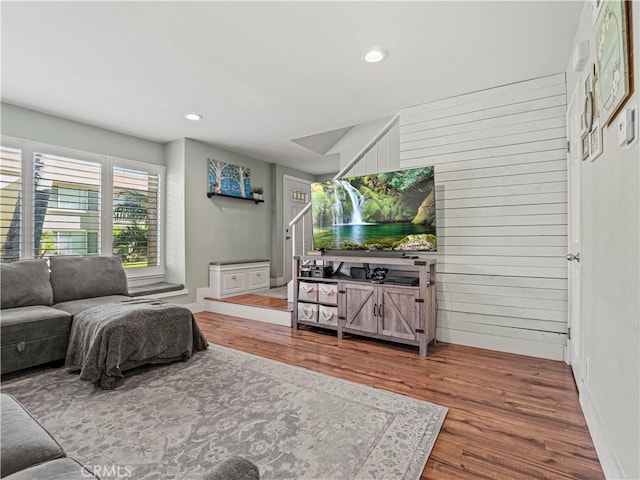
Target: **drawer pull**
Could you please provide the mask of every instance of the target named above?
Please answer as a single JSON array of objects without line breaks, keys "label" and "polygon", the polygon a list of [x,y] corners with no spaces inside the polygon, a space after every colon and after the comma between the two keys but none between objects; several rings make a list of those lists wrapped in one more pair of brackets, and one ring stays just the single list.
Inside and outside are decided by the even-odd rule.
[{"label": "drawer pull", "polygon": [[232,280],[236,280],[236,276],[232,276],[232,278],[231,276]]},{"label": "drawer pull", "polygon": [[336,295],[337,291],[336,289],[330,287],[328,288],[321,287],[321,293],[325,294],[326,295]]},{"label": "drawer pull", "polygon": [[302,290],[307,293],[312,291],[314,290],[313,286],[311,286],[303,285],[302,287],[301,285],[301,290]]},{"label": "drawer pull", "polygon": [[322,310],[320,313],[320,315],[322,319],[327,321],[331,319],[333,316],[333,312],[329,311]]},{"label": "drawer pull", "polygon": [[261,276],[261,273],[257,273],[256,276],[259,277]]}]

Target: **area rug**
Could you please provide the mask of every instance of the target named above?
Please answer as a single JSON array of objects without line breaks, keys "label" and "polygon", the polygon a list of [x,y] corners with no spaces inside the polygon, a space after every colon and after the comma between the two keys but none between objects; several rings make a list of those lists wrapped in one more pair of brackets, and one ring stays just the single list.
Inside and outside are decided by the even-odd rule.
[{"label": "area rug", "polygon": [[285,286],[275,287],[271,288],[257,291],[252,293],[255,295],[273,298],[286,299],[288,298],[287,285],[283,285]]},{"label": "area rug", "polygon": [[41,371],[3,382],[1,391],[13,394],[51,432],[69,455],[98,470],[129,472],[135,479],[199,479],[220,461],[232,455],[239,455],[257,463],[263,479],[419,479],[447,412],[446,408],[400,395],[338,379],[322,374],[212,344],[209,350],[196,354],[190,361],[146,368],[128,375],[123,385],[112,391],[99,390],[62,369]]}]

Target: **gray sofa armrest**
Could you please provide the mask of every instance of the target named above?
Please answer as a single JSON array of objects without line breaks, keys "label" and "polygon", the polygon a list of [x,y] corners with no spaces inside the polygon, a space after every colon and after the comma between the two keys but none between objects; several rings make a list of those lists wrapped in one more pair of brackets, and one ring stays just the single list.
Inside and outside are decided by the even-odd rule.
[{"label": "gray sofa armrest", "polygon": [[43,426],[36,420],[30,414],[13,396],[2,393],[0,397],[0,407],[2,438],[0,457],[0,466],[3,477],[31,466],[66,456],[62,448]]},{"label": "gray sofa armrest", "polygon": [[216,465],[213,470],[204,476],[202,480],[259,480],[260,476],[257,466],[248,460],[240,457],[231,457]]}]

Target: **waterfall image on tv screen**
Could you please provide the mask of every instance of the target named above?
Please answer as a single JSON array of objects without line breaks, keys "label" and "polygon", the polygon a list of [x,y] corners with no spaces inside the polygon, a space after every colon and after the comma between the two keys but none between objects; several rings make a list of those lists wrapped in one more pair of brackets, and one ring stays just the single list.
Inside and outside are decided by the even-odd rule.
[{"label": "waterfall image on tv screen", "polygon": [[313,243],[315,249],[340,250],[436,251],[437,247],[434,171],[432,166],[414,169],[368,175],[314,183],[311,186],[311,194],[313,229]]}]

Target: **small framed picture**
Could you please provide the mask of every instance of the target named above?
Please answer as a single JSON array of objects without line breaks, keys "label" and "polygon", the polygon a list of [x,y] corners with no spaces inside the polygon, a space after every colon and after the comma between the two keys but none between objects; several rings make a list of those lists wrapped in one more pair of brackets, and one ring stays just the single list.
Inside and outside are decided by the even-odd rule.
[{"label": "small framed picture", "polygon": [[589,160],[593,161],[601,154],[603,150],[602,143],[602,131],[599,125],[599,121],[594,121],[592,129],[588,136],[589,136]]},{"label": "small framed picture", "polygon": [[582,159],[583,161],[588,159],[590,154],[590,133],[588,132],[582,136],[582,143],[581,141],[582,149]]}]

